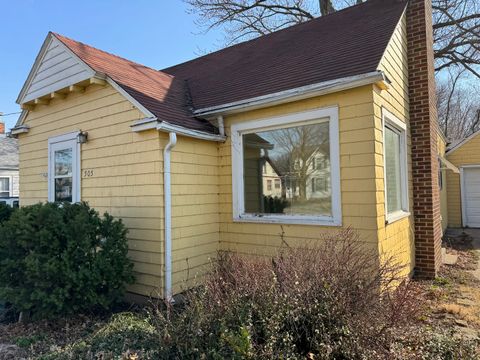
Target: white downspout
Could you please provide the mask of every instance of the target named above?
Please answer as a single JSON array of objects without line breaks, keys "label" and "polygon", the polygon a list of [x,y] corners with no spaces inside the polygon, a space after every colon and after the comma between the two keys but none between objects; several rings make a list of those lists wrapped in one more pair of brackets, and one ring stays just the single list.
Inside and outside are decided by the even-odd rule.
[{"label": "white downspout", "polygon": [[171,226],[171,151],[175,146],[177,142],[176,133],[170,132],[169,135],[169,141],[165,147],[163,153],[164,159],[164,226],[165,248],[165,281],[164,298],[169,303],[173,301],[172,292],[172,249]]},{"label": "white downspout", "polygon": [[225,136],[224,121],[223,116],[221,115],[217,117],[217,121],[219,132],[219,133],[221,136]]}]

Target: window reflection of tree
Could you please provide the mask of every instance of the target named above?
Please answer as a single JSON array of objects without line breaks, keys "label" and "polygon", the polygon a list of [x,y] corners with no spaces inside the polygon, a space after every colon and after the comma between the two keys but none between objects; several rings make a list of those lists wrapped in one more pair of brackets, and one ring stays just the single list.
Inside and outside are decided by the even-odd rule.
[{"label": "window reflection of tree", "polygon": [[[319,123],[321,124],[308,125],[272,131],[270,135],[275,145],[275,157],[272,156],[272,160],[283,174],[286,179],[286,184],[288,188],[292,189],[292,196],[297,197],[301,200],[307,200],[307,187],[308,181],[313,171],[315,171],[313,164],[315,157],[321,154],[325,157],[329,158],[329,130],[328,123]],[[298,195],[296,192],[298,186]]]},{"label": "window reflection of tree", "polygon": [[[263,213],[271,207],[265,205],[265,201],[274,202],[276,210],[281,209],[292,214],[296,212],[330,214],[331,210],[330,187],[324,186],[320,187],[322,191],[313,192],[315,177],[326,177],[327,184],[330,176],[329,122],[314,124],[248,134],[243,135],[244,175],[244,186],[245,212],[250,213]],[[315,204],[310,204],[313,200]]]}]

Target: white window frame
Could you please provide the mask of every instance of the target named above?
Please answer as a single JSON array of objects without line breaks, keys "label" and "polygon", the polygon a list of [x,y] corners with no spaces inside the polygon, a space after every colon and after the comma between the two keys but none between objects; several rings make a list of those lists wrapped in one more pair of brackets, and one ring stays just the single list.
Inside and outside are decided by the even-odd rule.
[{"label": "white window frame", "polygon": [[[54,162],[54,151],[64,148],[72,148],[72,203],[76,203],[81,201],[81,154],[80,147],[81,145],[78,141],[78,135],[80,131],[73,132],[53,137],[48,139],[48,202],[55,202],[55,183],[54,185],[55,178],[54,173],[55,169]],[[66,145],[63,148],[62,145]]]},{"label": "white window frame", "polygon": [[[408,176],[407,144],[407,124],[401,120],[384,108],[382,108],[383,136],[383,154],[384,176],[384,185],[385,219],[387,224],[388,224],[406,217],[410,216],[409,205]],[[400,135],[400,166],[401,200],[401,209],[392,213],[388,213],[387,184],[385,153],[385,128],[388,127]]]},{"label": "white window frame", "polygon": [[[330,226],[342,226],[340,166],[338,106],[316,109],[303,112],[251,121],[231,125],[232,174],[233,220],[240,222],[275,223],[284,224],[296,224]],[[264,214],[260,215],[245,213],[244,196],[244,175],[242,135],[252,133],[288,127],[314,124],[328,122],[329,126],[330,159],[331,163],[332,216]]]},{"label": "white window frame", "polygon": [[13,177],[9,175],[0,175],[0,179],[8,179],[9,187],[9,196],[4,198],[0,196],[0,199],[7,199],[13,197]]}]

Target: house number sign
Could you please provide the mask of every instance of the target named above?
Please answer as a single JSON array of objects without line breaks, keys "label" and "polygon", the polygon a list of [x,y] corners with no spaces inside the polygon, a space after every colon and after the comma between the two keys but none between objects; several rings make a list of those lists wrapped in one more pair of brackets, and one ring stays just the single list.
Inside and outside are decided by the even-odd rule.
[{"label": "house number sign", "polygon": [[83,177],[93,177],[94,175],[94,170],[90,169],[86,169],[84,170],[83,171]]}]

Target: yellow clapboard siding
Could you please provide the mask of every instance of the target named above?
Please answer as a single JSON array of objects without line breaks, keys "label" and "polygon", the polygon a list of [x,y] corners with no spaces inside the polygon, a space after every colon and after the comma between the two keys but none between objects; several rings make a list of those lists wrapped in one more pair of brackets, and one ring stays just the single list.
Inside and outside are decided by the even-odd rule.
[{"label": "yellow clapboard siding", "polygon": [[[408,75],[406,57],[406,22],[405,14],[397,27],[379,66],[391,81],[390,88],[386,91],[375,90],[373,94],[376,134],[375,158],[376,168],[375,172],[377,192],[377,221],[379,241],[379,252],[384,259],[392,255],[396,255],[396,260],[404,264],[403,274],[407,275],[411,274],[415,265],[414,250],[413,216],[407,217],[389,224],[385,225],[385,203],[383,157],[383,139],[382,108],[386,109],[392,113],[399,119],[407,124],[407,140],[408,158],[410,154],[409,105],[408,100]],[[413,203],[411,162],[409,158],[408,162],[409,199],[410,213],[413,213]]]},{"label": "yellow clapboard siding", "polygon": [[[130,127],[133,121],[143,118],[143,114],[111,87],[99,87],[91,86],[82,94],[69,95],[66,99],[54,100],[47,106],[43,106],[30,112],[25,121],[30,127],[30,133],[19,136],[20,150],[20,164],[22,176],[25,180],[20,190],[21,206],[47,200],[48,181],[42,174],[47,173],[48,138],[80,129],[89,133],[88,142],[81,147],[81,169],[94,169],[94,176],[82,179],[82,200],[86,201],[101,213],[107,211],[114,216],[122,218],[129,231],[130,256],[134,261],[137,272],[149,272],[156,275],[147,264],[152,262],[161,264],[161,255],[158,255],[163,213],[163,188],[160,173],[161,165],[161,152],[158,132],[150,131],[134,135]],[[136,289],[151,289],[153,283],[158,283],[158,277],[151,277],[141,274],[137,279]]]},{"label": "yellow clapboard siding", "polygon": [[[446,171],[447,186],[448,222],[449,226],[456,227],[462,227],[462,209],[461,196],[460,175],[450,171]],[[453,151],[447,153],[447,159],[453,164],[459,168],[470,165],[480,165],[480,136],[475,136]]]},{"label": "yellow clapboard siding", "polygon": [[[188,280],[190,284],[200,269],[204,268],[209,266],[211,258],[215,256],[219,246],[219,222],[218,155],[218,145],[214,142],[179,137],[177,144],[173,150],[171,158],[172,202],[172,283],[174,291],[178,291],[183,288],[182,284]],[[168,138],[167,134],[161,134],[161,141],[164,145]],[[190,281],[185,277],[189,273]]]},{"label": "yellow clapboard siding", "polygon": [[[23,204],[45,201],[47,197],[47,181],[43,176],[47,166],[47,139],[52,136],[80,129],[89,133],[89,141],[82,146],[82,169],[92,170],[94,176],[82,178],[82,198],[100,211],[106,211],[123,220],[129,229],[129,255],[134,262],[138,282],[128,289],[137,294],[161,296],[163,289],[164,254],[163,149],[168,141],[168,134],[153,130],[137,133],[131,131],[130,124],[144,116],[110,86],[101,87],[91,86],[82,94],[73,94],[64,99],[55,99],[47,106],[40,106],[27,117],[30,133],[20,135],[22,175],[25,180],[21,193]],[[406,64],[405,22],[401,21],[380,65],[392,82],[391,90],[381,91],[375,86],[369,85],[336,93],[256,110],[225,116],[225,130],[228,135],[232,124],[245,122],[318,108],[337,106],[339,110],[339,123],[342,213],[342,226],[355,228],[366,247],[382,252],[396,251],[408,267],[412,267],[412,221],[408,218],[385,227],[384,219],[383,138],[381,108],[385,107],[408,123],[408,95]],[[326,234],[336,234],[342,227],[270,224],[234,222],[232,218],[232,193],[231,144],[229,136],[223,144],[179,136],[171,155],[173,288],[175,292],[197,283],[209,268],[219,249],[237,251],[243,254],[270,255],[287,246],[317,246]]]}]

